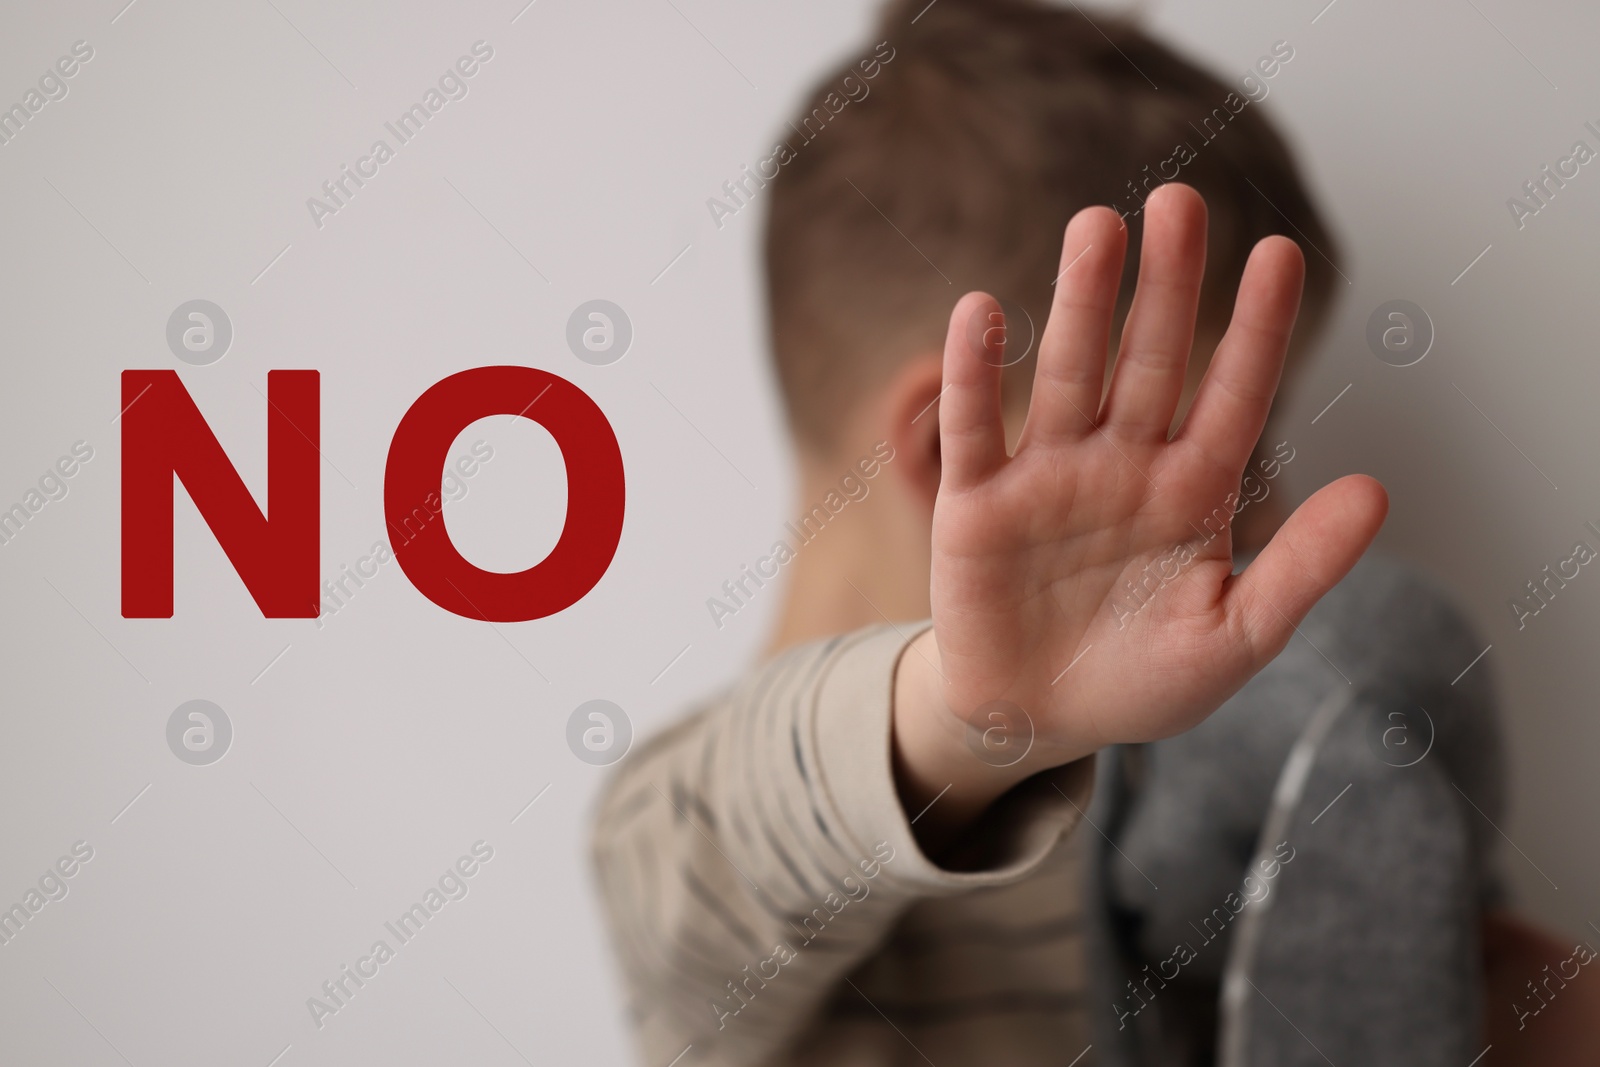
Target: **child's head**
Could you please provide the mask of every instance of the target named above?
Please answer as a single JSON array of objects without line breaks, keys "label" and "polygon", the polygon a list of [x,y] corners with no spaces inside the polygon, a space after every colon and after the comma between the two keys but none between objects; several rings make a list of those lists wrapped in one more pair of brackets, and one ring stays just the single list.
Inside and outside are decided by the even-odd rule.
[{"label": "child's head", "polygon": [[[1122,311],[1131,297],[1142,230],[1141,200],[1168,179],[1199,189],[1210,209],[1208,261],[1191,382],[1196,382],[1231,312],[1233,293],[1249,251],[1264,236],[1283,233],[1306,247],[1306,284],[1296,348],[1315,332],[1330,303],[1334,249],[1286,146],[1257,104],[1294,54],[1288,42],[1263,43],[1261,62],[1220,80],[1128,24],[1025,0],[893,0],[873,42],[818,83],[784,134],[788,151],[775,154],[764,252],[773,349],[790,425],[804,456],[828,463],[859,443],[841,436],[862,422],[864,408],[899,390],[888,419],[938,396],[938,362],[951,309],[964,292],[979,288],[1026,312],[1036,334],[1047,320],[1065,224],[1079,208],[1105,203],[1122,212],[1130,229]],[[1008,371],[1008,398],[1023,401],[1034,370],[1031,354]],[[1012,321],[1008,344],[1029,326]]]}]

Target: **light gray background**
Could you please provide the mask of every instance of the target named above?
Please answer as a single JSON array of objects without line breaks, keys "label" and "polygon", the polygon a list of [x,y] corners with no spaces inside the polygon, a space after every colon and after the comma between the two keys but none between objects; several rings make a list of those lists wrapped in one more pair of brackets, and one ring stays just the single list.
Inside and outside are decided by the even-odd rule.
[{"label": "light gray background", "polygon": [[[9,905],[80,838],[96,856],[0,955],[0,1060],[36,1064],[240,1064],[625,1062],[630,1049],[584,857],[586,813],[605,772],[576,760],[563,741],[567,714],[586,699],[616,700],[645,735],[732,676],[759,645],[778,598],[772,590],[717,632],[703,601],[770,543],[791,509],[792,478],[762,351],[754,211],[713,227],[704,200],[770,148],[772,134],[820,67],[863,46],[873,8],[858,3],[631,0],[321,5],[295,0],[10,3],[0,33],[0,102],[9,105],[80,38],[96,56],[0,155],[5,247],[0,259],[0,511],[81,438],[96,457],[0,554],[5,706],[0,762],[0,903]],[[1395,502],[1380,544],[1447,580],[1479,623],[1503,691],[1516,790],[1505,863],[1524,906],[1574,937],[1600,916],[1595,716],[1600,577],[1586,572],[1520,633],[1506,601],[1600,517],[1593,349],[1600,170],[1590,166],[1519,233],[1504,202],[1600,118],[1599,15],[1577,1],[1245,2],[1148,5],[1152,23],[1222,72],[1240,72],[1282,38],[1296,49],[1264,104],[1289,126],[1343,241],[1344,302],[1328,344],[1285,413],[1297,494],[1349,469],[1378,475]],[[566,376],[594,396],[617,429],[628,473],[628,518],[615,564],[591,595],[554,619],[495,627],[449,615],[421,597],[391,563],[326,624],[262,618],[191,504],[179,493],[175,618],[123,621],[118,600],[119,373],[125,368],[176,368],[253,492],[265,491],[264,390],[268,368],[322,371],[322,572],[330,578],[382,536],[382,465],[397,420],[420,391],[450,372],[499,361],[533,365]],[[566,497],[554,441],[532,424],[499,418],[467,430],[497,450],[447,520],[469,557],[500,570],[528,566],[554,543]],[[319,1032],[304,1004],[478,838],[496,849],[463,900],[452,903]],[[315,229],[304,203],[481,38],[495,57],[340,213]],[[1401,370],[1374,360],[1361,338],[1371,308],[1399,296],[1428,308],[1439,337],[1426,361]],[[234,321],[233,349],[213,367],[179,365],[163,341],[168,313],[197,296],[218,302]],[[584,365],[563,344],[567,314],[592,297],[617,301],[633,318],[633,350],[609,368]],[[233,719],[233,750],[211,767],[182,764],[165,746],[167,715],[194,697],[216,701]]]}]

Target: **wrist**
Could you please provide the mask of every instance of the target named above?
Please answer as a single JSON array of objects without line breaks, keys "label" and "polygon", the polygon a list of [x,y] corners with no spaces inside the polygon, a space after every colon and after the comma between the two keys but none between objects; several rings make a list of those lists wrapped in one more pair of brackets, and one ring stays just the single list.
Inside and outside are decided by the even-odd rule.
[{"label": "wrist", "polygon": [[1016,705],[997,704],[957,709],[950,702],[934,630],[929,628],[907,645],[896,666],[891,717],[894,773],[901,802],[925,851],[936,852],[971,826],[994,801],[1028,777],[1076,758],[1037,741],[1032,720]]}]

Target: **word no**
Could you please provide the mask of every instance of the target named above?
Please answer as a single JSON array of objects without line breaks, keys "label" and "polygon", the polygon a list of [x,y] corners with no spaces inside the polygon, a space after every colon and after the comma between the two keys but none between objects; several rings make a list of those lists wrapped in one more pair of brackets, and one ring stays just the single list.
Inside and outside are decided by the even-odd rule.
[{"label": "word no", "polygon": [[[422,393],[399,422],[387,453],[383,511],[388,528],[412,535],[393,539],[393,556],[417,590],[441,608],[467,618],[495,622],[528,621],[561,612],[583,598],[608,570],[620,540],[625,502],[624,469],[615,431],[601,410],[584,391],[560,376],[526,366],[490,366],[466,370],[445,378]],[[319,371],[277,369],[267,374],[267,507],[259,507],[174,370],[129,370],[122,373],[121,613],[124,618],[173,617],[174,475],[184,487],[262,613],[268,618],[315,618],[319,615],[320,427]],[[547,559],[512,574],[481,570],[458,553],[443,522],[431,522],[453,441],[467,425],[494,414],[529,418],[549,431],[562,451],[568,487],[567,513],[560,538]]]}]

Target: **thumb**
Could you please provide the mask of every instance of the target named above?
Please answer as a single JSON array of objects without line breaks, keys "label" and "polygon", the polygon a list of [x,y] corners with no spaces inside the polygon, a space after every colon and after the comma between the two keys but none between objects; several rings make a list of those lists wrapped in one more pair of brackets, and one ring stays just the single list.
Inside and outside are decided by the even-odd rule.
[{"label": "thumb", "polygon": [[1349,475],[1322,488],[1297,509],[1247,569],[1229,579],[1223,603],[1236,632],[1243,634],[1259,668],[1280,652],[1313,605],[1346,576],[1373,541],[1388,512],[1388,496],[1381,484],[1366,475]]}]

